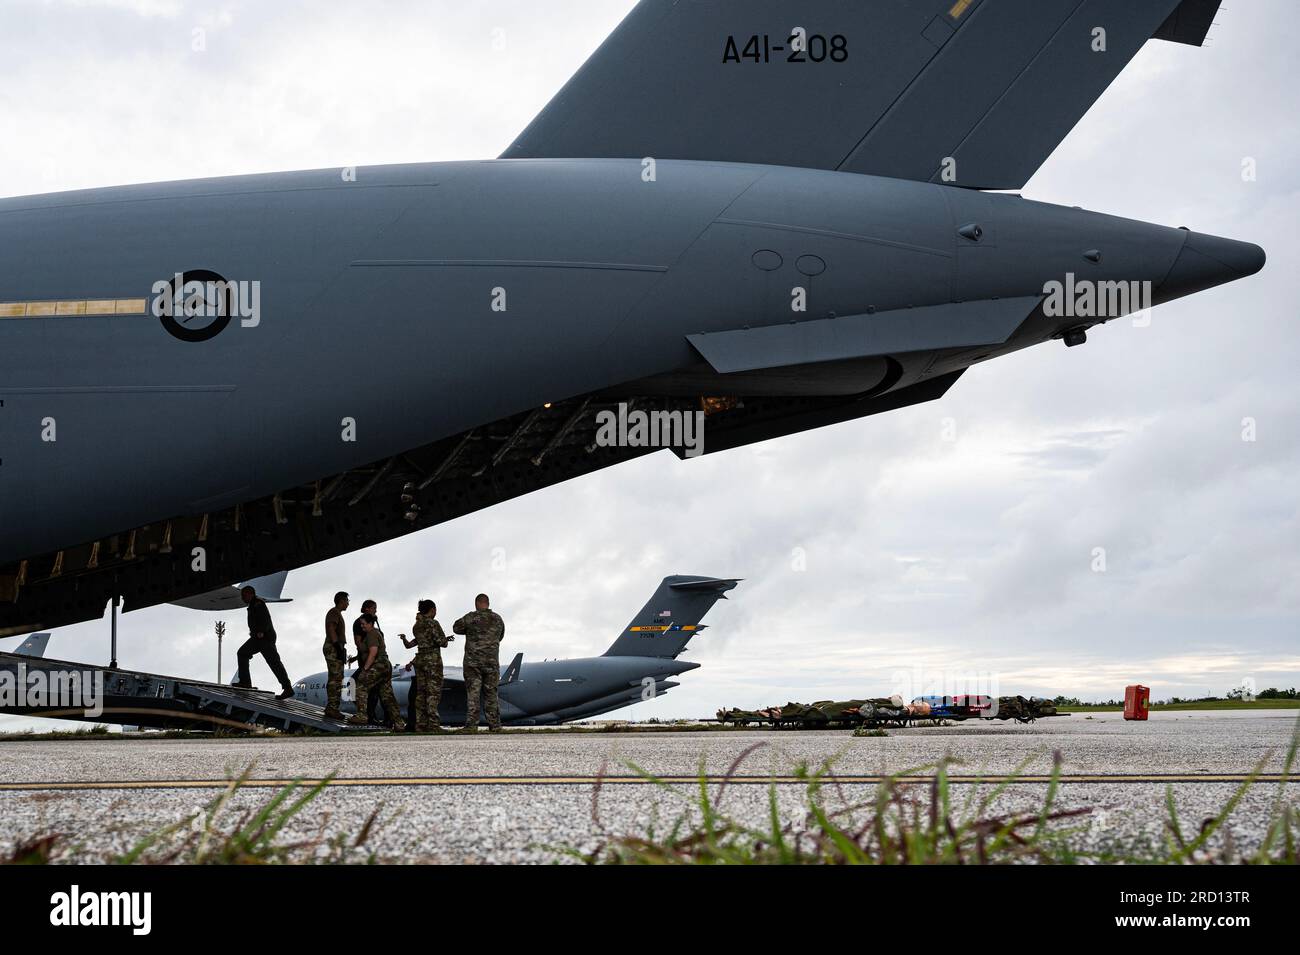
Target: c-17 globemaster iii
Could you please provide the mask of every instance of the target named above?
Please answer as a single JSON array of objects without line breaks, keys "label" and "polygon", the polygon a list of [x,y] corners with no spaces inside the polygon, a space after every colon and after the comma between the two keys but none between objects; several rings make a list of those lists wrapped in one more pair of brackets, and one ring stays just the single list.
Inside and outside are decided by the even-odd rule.
[{"label": "c-17 globemaster iii", "polygon": [[1250,275],[1265,264],[1259,246],[990,191],[1020,189],[1148,39],[1201,45],[1219,0],[720,0],[708,3],[643,0],[498,160],[321,170],[86,190],[0,201],[0,636],[101,617],[111,598],[134,610],[351,552],[671,445],[680,456],[714,452],[937,399],[973,364],[1054,339],[1075,346],[1104,321]]}]

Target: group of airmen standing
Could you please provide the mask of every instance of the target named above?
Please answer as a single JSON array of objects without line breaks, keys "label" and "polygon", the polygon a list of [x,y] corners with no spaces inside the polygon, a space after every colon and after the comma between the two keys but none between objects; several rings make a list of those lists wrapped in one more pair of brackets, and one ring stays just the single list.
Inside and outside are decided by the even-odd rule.
[{"label": "group of airmen standing", "polygon": [[[323,652],[327,670],[327,701],[325,717],[344,721],[341,706],[345,667],[355,662],[356,714],[346,721],[357,726],[375,723],[372,702],[376,696],[395,730],[407,729],[392,687],[392,669],[374,599],[364,601],[351,629],[356,655],[349,655],[344,613],[350,605],[349,594],[340,590],[326,616]],[[477,594],[474,610],[452,623],[453,632],[464,637],[463,675],[466,694],[466,731],[477,731],[480,695],[489,729],[495,733],[501,729],[498,695],[499,673],[499,646],[504,636],[504,621],[491,608],[487,594]],[[415,660],[414,712],[416,732],[441,732],[439,712],[443,683],[442,651],[454,638],[446,635],[436,616],[436,604],[426,598],[419,602],[410,640],[405,633],[398,635],[406,649],[417,648]],[[247,607],[250,639],[239,648],[236,686],[251,687],[249,664],[252,655],[262,655],[283,688],[278,699],[289,699],[295,695],[276,647],[276,635],[267,606],[251,586],[244,586],[240,593]]]},{"label": "group of airmen standing", "polygon": [[[366,600],[351,628],[356,654],[349,657],[343,612],[349,608],[349,594],[340,591],[326,616],[323,652],[327,669],[327,718],[344,719],[341,707],[345,665],[354,662],[358,665],[354,674],[356,712],[347,722],[358,726],[371,724],[371,698],[376,695],[396,731],[407,729],[392,687],[392,668],[374,600]],[[498,694],[499,672],[499,645],[504,636],[504,621],[491,608],[487,594],[478,594],[474,609],[451,624],[454,633],[465,637],[463,668],[466,697],[466,731],[477,731],[480,694],[490,732],[501,730]],[[437,609],[432,599],[419,600],[410,640],[405,633],[398,635],[406,649],[415,648],[414,716],[416,732],[441,732],[439,712],[443,683],[442,649],[456,638],[446,634],[436,617]]]}]

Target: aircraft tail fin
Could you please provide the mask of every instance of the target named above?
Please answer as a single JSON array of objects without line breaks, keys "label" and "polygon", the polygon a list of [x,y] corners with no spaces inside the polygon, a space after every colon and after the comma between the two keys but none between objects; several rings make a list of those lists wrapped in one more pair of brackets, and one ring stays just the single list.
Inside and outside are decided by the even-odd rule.
[{"label": "aircraft tail fin", "polygon": [[519,681],[522,664],[523,652],[518,652],[507,667],[504,674],[500,680],[500,685],[503,686]]},{"label": "aircraft tail fin", "polygon": [[17,655],[39,658],[43,657],[48,643],[51,637],[51,633],[35,633],[30,636],[12,652]]},{"label": "aircraft tail fin", "polygon": [[736,586],[740,580],[678,575],[664,578],[651,598],[608,649],[604,656],[640,656],[673,658],[679,655],[693,635],[705,627],[699,622],[718,600],[726,598],[725,594]]},{"label": "aircraft tail fin", "polygon": [[[600,158],[725,161],[837,170],[985,189],[1020,189],[1150,38],[1201,45],[1222,0],[894,0],[874,3],[848,0],[643,0],[505,152],[503,158]],[[799,116],[799,135],[770,135],[772,117]]]}]

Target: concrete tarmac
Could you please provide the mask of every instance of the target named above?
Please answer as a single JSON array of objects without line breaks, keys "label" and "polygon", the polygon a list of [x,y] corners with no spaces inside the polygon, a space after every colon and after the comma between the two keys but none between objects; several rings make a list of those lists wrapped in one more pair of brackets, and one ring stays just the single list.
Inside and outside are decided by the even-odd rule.
[{"label": "concrete tarmac", "polygon": [[[701,769],[714,779],[714,792],[729,771],[744,784],[727,786],[721,807],[739,821],[760,825],[767,815],[767,783],[776,778],[781,812],[793,822],[802,817],[804,785],[795,778],[800,768],[832,763],[845,798],[860,802],[874,791],[880,777],[914,770],[932,776],[934,762],[951,757],[958,801],[993,788],[977,781],[1016,775],[991,812],[1033,812],[1042,805],[1055,751],[1061,754],[1063,783],[1056,808],[1089,808],[1090,814],[1072,822],[1079,848],[1140,856],[1156,851],[1166,837],[1165,789],[1172,789],[1185,832],[1192,833],[1227,802],[1243,778],[1256,771],[1264,774],[1235,810],[1215,844],[1248,851],[1261,842],[1280,791],[1284,756],[1296,727],[1296,710],[1156,712],[1147,723],[1127,723],[1116,713],[1059,717],[1028,726],[973,721],[946,727],[895,729],[882,738],[854,738],[847,731],[557,732],[524,731],[491,736],[175,739],[146,736],[0,741],[0,853],[31,837],[57,832],[77,845],[68,861],[99,861],[128,848],[150,832],[197,812],[228,779],[247,770],[261,785],[236,793],[228,810],[231,821],[270,798],[272,788],[289,779],[336,779],[284,833],[291,840],[353,832],[377,805],[381,821],[366,848],[383,860],[431,862],[542,862],[562,860],[565,847],[590,852],[608,835],[640,834],[691,811],[689,800]],[[678,782],[665,788],[640,782],[641,771]],[[1290,783],[1285,797],[1294,801],[1298,787]]]}]

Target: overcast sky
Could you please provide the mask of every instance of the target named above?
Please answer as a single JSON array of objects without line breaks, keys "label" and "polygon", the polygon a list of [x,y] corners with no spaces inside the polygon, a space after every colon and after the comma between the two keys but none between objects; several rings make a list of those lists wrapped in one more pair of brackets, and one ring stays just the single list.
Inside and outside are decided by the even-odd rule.
[{"label": "overcast sky", "polygon": [[[1023,190],[1026,196],[1261,243],[1270,259],[1260,275],[1157,308],[1148,328],[1123,320],[1095,331],[1082,349],[1049,344],[973,368],[942,401],[687,462],[664,452],[289,575],[290,604],[273,607],[282,655],[294,678],[321,670],[322,619],[335,589],[378,598],[386,631],[408,630],[417,598],[437,599],[444,622],[470,609],[473,593],[486,589],[508,623],[503,658],[600,654],[667,573],[745,577],[686,656],[703,664],[665,698],[633,708],[635,718],[710,715],[716,708],[903,693],[942,674],[979,676],[1004,693],[1113,697],[1138,680],[1159,696],[1222,693],[1247,678],[1260,687],[1300,685],[1300,435],[1297,316],[1297,99],[1293,41],[1300,14],[1284,0],[1253,0],[1222,10],[1205,49],[1152,41]],[[0,0],[0,196],[274,170],[496,157],[631,8],[631,0],[428,2],[185,2],[181,0]],[[120,619],[120,664],[199,679],[215,676],[214,616],[165,606]],[[56,631],[48,654],[61,659],[106,661],[108,619]],[[1256,160],[1257,180],[1242,181],[1244,158]],[[229,632],[243,636],[243,613],[230,613]],[[1241,440],[1245,418],[1255,420],[1256,441]],[[1105,572],[1094,571],[1096,548],[1105,548]],[[275,683],[257,659],[254,681]],[[0,729],[36,724],[0,717]],[[227,678],[237,641],[226,640]]]}]

